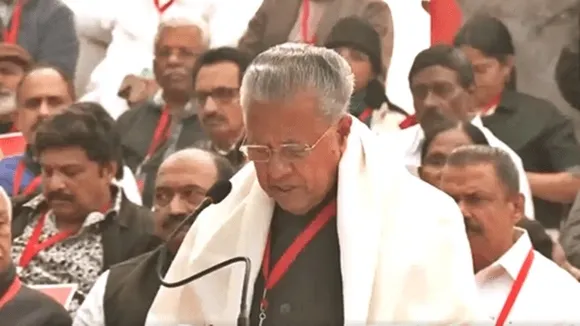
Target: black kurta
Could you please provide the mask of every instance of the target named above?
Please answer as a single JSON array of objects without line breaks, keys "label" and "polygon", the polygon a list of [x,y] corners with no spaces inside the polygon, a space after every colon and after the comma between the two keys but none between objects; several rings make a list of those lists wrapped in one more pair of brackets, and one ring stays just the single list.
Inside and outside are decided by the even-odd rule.
[{"label": "black kurta", "polygon": [[[343,325],[344,321],[343,312],[342,279],[340,264],[340,254],[337,231],[336,217],[334,217],[321,230],[298,256],[294,262],[274,287],[267,293],[268,308],[263,326],[293,326],[297,325],[312,326],[327,325],[332,326]],[[270,268],[274,265],[294,240],[326,205],[333,199],[328,197],[325,201],[304,216],[297,216],[276,207],[271,225],[271,247]],[[259,325],[259,309],[264,287],[264,278],[261,272],[255,283],[251,311],[251,326]]]}]

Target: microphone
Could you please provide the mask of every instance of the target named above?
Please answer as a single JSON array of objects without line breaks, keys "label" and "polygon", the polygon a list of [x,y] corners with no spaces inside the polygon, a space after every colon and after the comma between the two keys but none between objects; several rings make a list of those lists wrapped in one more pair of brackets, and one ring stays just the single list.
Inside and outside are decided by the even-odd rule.
[{"label": "microphone", "polygon": [[156,267],[157,276],[162,286],[169,288],[179,287],[194,281],[223,268],[242,261],[245,265],[245,269],[241,294],[240,309],[237,320],[237,326],[249,326],[249,317],[246,312],[247,310],[247,304],[246,300],[250,281],[251,262],[249,258],[241,256],[231,258],[210,267],[192,275],[176,282],[168,282],[164,281],[163,268],[167,259],[168,250],[167,243],[173,239],[182,228],[209,206],[221,202],[231,192],[232,186],[231,181],[219,181],[206,192],[206,197],[198,207],[182,221],[170,235],[161,248]]}]

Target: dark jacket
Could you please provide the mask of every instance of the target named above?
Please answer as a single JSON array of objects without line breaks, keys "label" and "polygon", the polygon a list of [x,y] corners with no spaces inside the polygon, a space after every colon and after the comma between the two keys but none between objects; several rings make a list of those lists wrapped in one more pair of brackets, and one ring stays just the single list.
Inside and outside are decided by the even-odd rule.
[{"label": "dark jacket", "polygon": [[[157,244],[156,238],[153,234],[153,227],[152,214],[150,210],[136,205],[123,196],[119,213],[109,217],[103,222],[102,229],[102,241],[104,254],[103,271],[107,270],[113,265],[152,250]],[[35,196],[33,195],[18,198],[13,203],[12,236],[13,239],[22,234],[30,218],[31,214],[37,213],[29,207],[23,205]],[[46,209],[46,201],[36,209],[41,210]]]},{"label": "dark jacket", "polygon": [[[22,285],[20,289],[16,294],[14,298],[7,302],[4,306],[0,308],[0,325],[23,326],[68,326],[72,325],[72,320],[64,307],[45,294]],[[17,275],[14,266],[10,266],[10,268],[0,274],[0,297],[7,291]]]},{"label": "dark jacket", "polygon": [[[17,43],[29,52],[35,62],[53,65],[61,69],[68,77],[73,78],[75,73],[79,52],[79,43],[75,27],[74,14],[69,7],[59,0],[24,0],[24,5],[20,21]],[[4,22],[4,29],[10,28],[10,23]]]},{"label": "dark jacket", "polygon": [[[105,326],[144,325],[148,311],[161,285],[156,272],[158,258],[161,247],[159,247],[155,250],[114,266],[110,269],[105,290],[103,305],[104,309]],[[169,258],[162,270],[166,271],[170,264]],[[130,306],[125,303],[131,302]]]},{"label": "dark jacket", "polygon": [[[162,106],[150,100],[142,105],[127,111],[120,116],[116,125],[121,136],[123,154],[123,158],[126,165],[135,173],[137,168],[145,159],[156,128],[161,115]],[[154,187],[157,171],[164,158],[168,146],[166,144],[158,149],[154,154],[142,167],[142,171],[146,176],[142,193],[143,204],[149,208],[152,204]],[[193,146],[196,142],[207,138],[201,128],[198,116],[194,114],[182,120],[182,127],[174,150],[179,150]]]}]

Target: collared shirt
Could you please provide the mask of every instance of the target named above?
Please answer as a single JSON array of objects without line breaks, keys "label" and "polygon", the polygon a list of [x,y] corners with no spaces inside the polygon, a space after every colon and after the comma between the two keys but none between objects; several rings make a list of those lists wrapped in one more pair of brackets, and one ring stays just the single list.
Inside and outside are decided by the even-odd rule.
[{"label": "collared shirt", "polygon": [[[422,145],[425,138],[425,135],[420,125],[415,126],[399,131],[382,134],[382,138],[385,142],[389,153],[402,153],[403,157],[404,163],[412,174],[418,176],[418,167],[421,166],[421,155]],[[495,136],[490,130],[483,126],[482,122],[480,117],[476,117],[470,122],[475,126],[479,128],[485,136],[490,145],[501,149],[507,152],[512,159],[518,170],[519,174],[520,192],[525,196],[525,213],[527,218],[534,219],[535,215],[531,192],[528,180],[520,157],[507,145]]]},{"label": "collared shirt", "polygon": [[[538,252],[534,251],[534,258],[529,273],[509,314],[506,324],[526,325],[530,323],[540,325],[580,325],[580,310],[577,306],[577,301],[580,296],[580,284],[567,272]],[[532,246],[529,236],[525,230],[516,228],[515,232],[518,237],[513,246],[494,263],[476,274],[479,296],[483,315],[488,316],[493,320],[498,317],[514,282]]]},{"label": "collared shirt", "polygon": [[[112,214],[119,214],[122,198],[122,191],[118,190],[112,206],[109,211],[104,214],[100,212],[92,212],[86,218],[80,230],[77,234],[47,248],[35,255],[27,266],[19,270],[19,275],[23,283],[32,285],[47,284],[77,284],[78,288],[68,309],[72,315],[76,311],[93,285],[103,268],[104,251],[101,239],[102,235],[99,227],[106,217]],[[46,200],[42,194],[35,197],[23,206],[32,208],[33,212],[30,216],[30,220],[22,234],[13,240],[11,257],[15,263],[19,261],[39,219],[45,213],[39,210],[40,204]],[[40,238],[40,242],[59,233],[53,211],[49,210],[47,214]]]}]

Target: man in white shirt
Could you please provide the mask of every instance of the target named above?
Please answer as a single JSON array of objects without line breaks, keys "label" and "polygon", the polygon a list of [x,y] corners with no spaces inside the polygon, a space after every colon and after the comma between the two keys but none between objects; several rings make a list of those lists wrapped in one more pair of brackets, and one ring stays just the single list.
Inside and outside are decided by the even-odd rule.
[{"label": "man in white shirt", "polygon": [[443,119],[450,119],[460,121],[469,121],[481,129],[491,146],[503,149],[510,155],[519,172],[520,187],[526,199],[525,204],[525,213],[527,218],[534,219],[534,208],[529,185],[521,159],[512,149],[500,140],[488,129],[484,127],[473,105],[472,98],[475,83],[472,67],[469,61],[459,50],[447,45],[436,45],[419,53],[415,59],[409,73],[409,81],[417,118],[419,124],[403,130],[387,134],[383,138],[390,152],[402,155],[404,162],[410,171],[416,175],[417,168],[421,165],[421,154],[422,143],[425,138],[425,131],[436,125]]},{"label": "man in white shirt", "polygon": [[447,160],[442,172],[440,188],[456,200],[463,214],[471,248],[482,316],[491,318],[496,325],[519,324],[531,322],[538,324],[559,325],[580,323],[580,311],[577,307],[577,299],[580,295],[580,284],[564,270],[538,252],[534,250],[527,232],[514,226],[523,216],[524,196],[520,193],[518,172],[509,154],[499,148],[477,145],[471,145],[455,149]]}]

